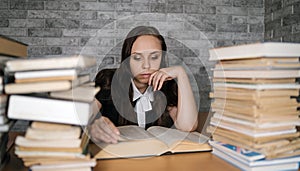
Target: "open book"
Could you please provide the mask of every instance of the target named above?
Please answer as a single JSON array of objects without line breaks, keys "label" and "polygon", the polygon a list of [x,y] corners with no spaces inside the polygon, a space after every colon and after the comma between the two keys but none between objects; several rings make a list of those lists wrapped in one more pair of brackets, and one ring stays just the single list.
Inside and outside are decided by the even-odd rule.
[{"label": "open book", "polygon": [[129,125],[131,126],[124,126],[118,127],[121,134],[121,139],[119,143],[115,144],[111,144],[101,143],[97,144],[102,150],[98,152],[95,156],[95,158],[100,159],[118,158],[137,157],[154,156],[158,156],[168,152],[173,153],[189,152],[204,151],[209,151],[212,149],[208,144],[208,140],[209,138],[197,132],[185,132],[174,129],[167,128],[158,126],[151,127],[146,130],[137,126]]}]

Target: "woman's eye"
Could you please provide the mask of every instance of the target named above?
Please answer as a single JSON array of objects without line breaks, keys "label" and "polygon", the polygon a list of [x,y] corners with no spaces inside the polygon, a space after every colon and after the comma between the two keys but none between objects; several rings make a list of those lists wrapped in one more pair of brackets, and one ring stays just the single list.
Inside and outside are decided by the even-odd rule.
[{"label": "woman's eye", "polygon": [[159,58],[159,55],[153,55],[152,54],[151,59],[155,60]]},{"label": "woman's eye", "polygon": [[138,61],[141,60],[141,56],[139,55],[133,55],[133,59]]}]

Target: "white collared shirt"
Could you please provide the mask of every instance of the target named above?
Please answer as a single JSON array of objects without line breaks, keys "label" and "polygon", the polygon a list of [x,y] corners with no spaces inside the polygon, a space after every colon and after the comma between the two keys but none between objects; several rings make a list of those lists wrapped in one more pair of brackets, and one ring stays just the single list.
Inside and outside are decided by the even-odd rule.
[{"label": "white collared shirt", "polygon": [[146,119],[145,112],[148,111],[152,110],[152,106],[151,103],[154,99],[153,94],[153,90],[152,86],[148,86],[148,87],[144,93],[143,94],[139,91],[135,85],[133,80],[131,80],[133,89],[133,101],[137,100],[138,98],[138,101],[137,101],[134,109],[137,114],[137,118],[138,124],[139,126],[145,128],[146,123]]}]

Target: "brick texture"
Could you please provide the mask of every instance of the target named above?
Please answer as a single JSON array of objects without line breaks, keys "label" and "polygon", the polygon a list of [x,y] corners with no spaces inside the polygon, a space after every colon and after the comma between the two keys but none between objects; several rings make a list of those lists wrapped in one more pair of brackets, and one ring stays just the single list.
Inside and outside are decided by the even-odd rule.
[{"label": "brick texture", "polygon": [[[152,0],[80,0],[57,1],[33,0],[0,0],[0,33],[28,44],[28,51],[29,57],[36,57],[48,55],[58,55],[85,54],[97,56],[99,67],[117,67],[120,63],[120,57],[122,42],[125,36],[132,27],[139,25],[149,25],[154,26],[160,30],[161,34],[165,36],[168,47],[168,61],[170,65],[186,65],[189,77],[197,82],[191,82],[198,101],[200,100],[200,111],[210,111],[210,101],[208,94],[211,90],[210,80],[213,63],[208,60],[209,56],[208,49],[214,47],[232,45],[255,42],[264,40],[264,33],[267,40],[280,39],[291,41],[299,41],[300,28],[299,19],[299,2],[288,3],[278,0],[273,3],[268,0],[263,1],[259,0]],[[293,36],[288,32],[294,33],[298,38]],[[264,19],[267,21],[265,26]]]},{"label": "brick texture", "polygon": [[295,42],[299,43],[300,41],[299,32],[299,28],[298,30],[300,23],[300,1],[298,0],[283,0],[269,1],[265,0],[265,27],[264,32],[266,33],[264,37],[265,40],[268,41],[291,42]]}]

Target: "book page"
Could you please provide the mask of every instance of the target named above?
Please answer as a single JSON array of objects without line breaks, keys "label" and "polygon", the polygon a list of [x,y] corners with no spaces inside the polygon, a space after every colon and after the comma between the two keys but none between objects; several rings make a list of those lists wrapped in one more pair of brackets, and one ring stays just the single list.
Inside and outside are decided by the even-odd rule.
[{"label": "book page", "polygon": [[160,140],[167,144],[170,147],[181,142],[189,142],[199,144],[207,143],[208,139],[209,138],[197,132],[184,132],[176,129],[164,128],[166,127],[153,126],[155,127],[150,127],[147,131],[149,132]]},{"label": "book page", "polygon": [[118,128],[120,132],[121,141],[140,140],[154,138],[153,135],[152,135],[146,131],[142,128],[137,126],[131,125],[127,126],[122,126],[118,127]]}]

